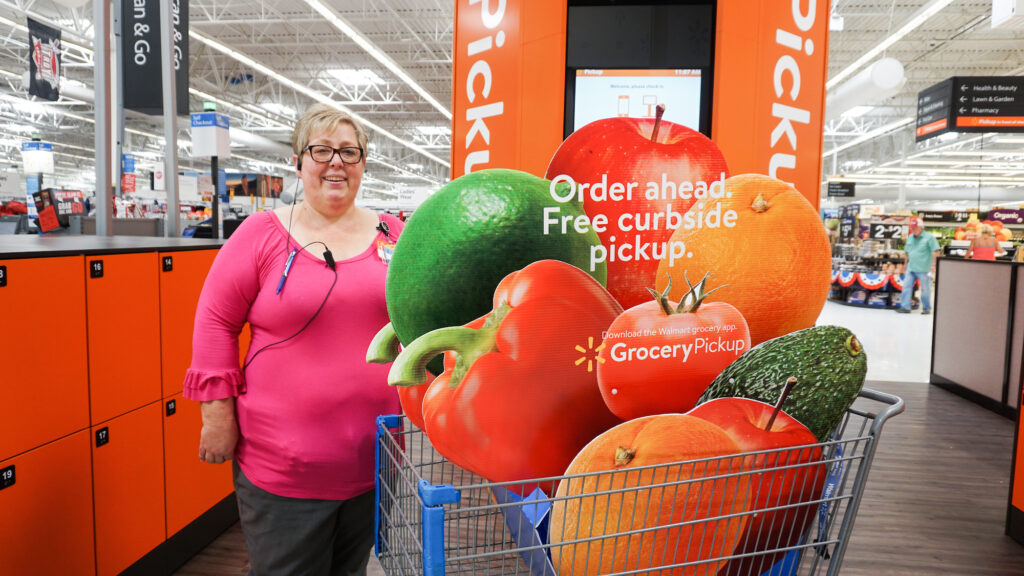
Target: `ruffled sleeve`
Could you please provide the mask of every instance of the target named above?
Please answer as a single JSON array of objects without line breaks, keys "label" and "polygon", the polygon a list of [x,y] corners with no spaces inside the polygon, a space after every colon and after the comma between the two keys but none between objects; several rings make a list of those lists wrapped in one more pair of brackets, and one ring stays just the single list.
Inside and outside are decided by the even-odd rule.
[{"label": "ruffled sleeve", "polygon": [[236,396],[245,393],[245,381],[240,369],[231,369],[217,371],[190,369],[186,372],[184,384],[184,396],[190,399],[198,401],[207,401]]},{"label": "ruffled sleeve", "polygon": [[197,307],[193,335],[192,360],[183,385],[183,393],[186,398],[199,401],[207,401],[233,397],[245,393],[245,380],[239,365],[239,334],[247,320],[249,310],[260,289],[260,264],[259,251],[267,236],[267,219],[272,214],[268,212],[248,217],[220,250],[205,281]]}]

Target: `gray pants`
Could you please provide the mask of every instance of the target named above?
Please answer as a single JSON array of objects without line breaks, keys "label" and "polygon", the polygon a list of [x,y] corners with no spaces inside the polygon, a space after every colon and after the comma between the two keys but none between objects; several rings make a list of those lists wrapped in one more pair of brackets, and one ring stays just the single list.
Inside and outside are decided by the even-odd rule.
[{"label": "gray pants", "polygon": [[365,576],[367,563],[373,543],[374,495],[373,491],[343,501],[291,498],[274,495],[252,484],[234,462],[234,483],[241,522],[251,566],[249,576]]}]

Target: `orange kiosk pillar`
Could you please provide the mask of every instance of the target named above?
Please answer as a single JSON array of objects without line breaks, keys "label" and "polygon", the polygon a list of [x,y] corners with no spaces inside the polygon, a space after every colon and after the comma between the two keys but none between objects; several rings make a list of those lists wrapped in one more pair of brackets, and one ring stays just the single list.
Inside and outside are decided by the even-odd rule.
[{"label": "orange kiosk pillar", "polygon": [[[762,173],[792,183],[816,208],[819,204],[829,4],[821,0],[706,0],[714,14],[712,94],[710,135],[725,155],[732,173]],[[563,140],[566,81],[567,2],[548,0],[457,0],[453,78],[452,178],[484,168],[513,168],[543,176],[549,160]]]}]

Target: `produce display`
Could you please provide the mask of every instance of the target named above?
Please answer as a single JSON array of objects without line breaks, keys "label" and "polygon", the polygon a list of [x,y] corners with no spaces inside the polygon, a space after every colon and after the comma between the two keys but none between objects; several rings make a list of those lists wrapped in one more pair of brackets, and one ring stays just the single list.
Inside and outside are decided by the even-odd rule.
[{"label": "produce display", "polygon": [[985,220],[981,222],[973,220],[963,226],[956,228],[953,236],[955,240],[970,240],[977,236],[977,228],[982,224],[988,224],[993,228],[993,232],[996,240],[1001,242],[1010,241],[1013,236],[1012,231],[1004,226],[1003,222],[998,220]]},{"label": "produce display", "polygon": [[386,281],[390,325],[383,327],[367,351],[368,362],[393,362],[388,379],[398,389],[404,413],[445,459],[491,483],[507,483],[522,498],[537,487],[554,494],[545,545],[557,575],[617,573],[742,576],[767,572],[788,547],[803,542],[816,516],[827,478],[822,446],[863,388],[867,357],[853,333],[837,326],[814,326],[831,283],[831,250],[815,209],[795,188],[777,179],[755,174],[729,176],[724,157],[709,138],[661,119],[618,118],[597,121],[575,132],[556,152],[544,179],[513,170],[487,170],[460,177],[439,190],[415,212],[397,243]]}]

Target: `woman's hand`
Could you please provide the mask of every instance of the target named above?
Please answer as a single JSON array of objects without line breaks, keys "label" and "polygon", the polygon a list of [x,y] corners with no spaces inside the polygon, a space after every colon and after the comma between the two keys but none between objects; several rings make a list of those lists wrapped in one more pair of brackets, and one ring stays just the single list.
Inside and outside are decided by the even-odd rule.
[{"label": "woman's hand", "polygon": [[216,464],[222,463],[232,459],[238,438],[238,427],[235,415],[235,398],[227,398],[218,400],[201,402],[201,409],[203,424],[199,448],[199,459],[204,462]]}]

